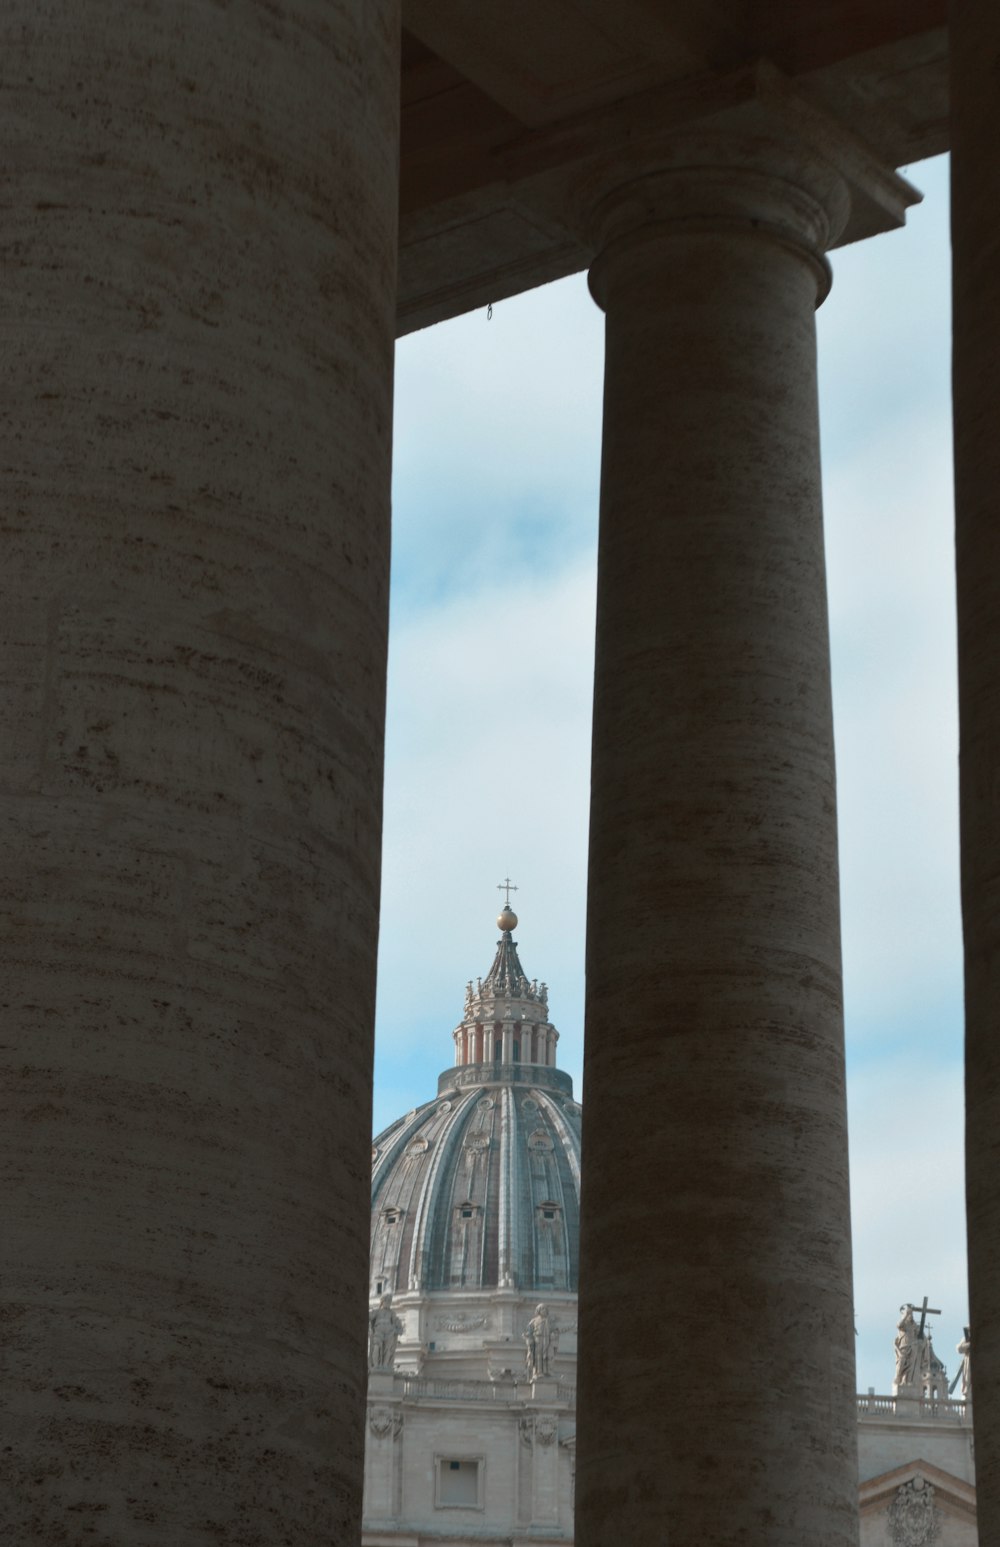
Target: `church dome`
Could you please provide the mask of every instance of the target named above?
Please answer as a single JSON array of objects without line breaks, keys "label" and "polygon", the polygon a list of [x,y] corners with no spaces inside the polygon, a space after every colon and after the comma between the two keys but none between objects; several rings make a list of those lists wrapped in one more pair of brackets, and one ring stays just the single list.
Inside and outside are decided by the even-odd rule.
[{"label": "church dome", "polygon": [[[579,1254],[580,1142],[581,1109],[574,1100],[571,1078],[556,1067],[557,1031],[548,1018],[547,986],[526,978],[510,928],[503,929],[487,976],[467,985],[463,1017],[453,1033],[456,1064],[439,1077],[437,1097],[401,1118],[376,1137],[372,1150],[371,1295],[509,1289],[539,1295],[576,1292]],[[508,907],[498,923],[516,922]]]}]

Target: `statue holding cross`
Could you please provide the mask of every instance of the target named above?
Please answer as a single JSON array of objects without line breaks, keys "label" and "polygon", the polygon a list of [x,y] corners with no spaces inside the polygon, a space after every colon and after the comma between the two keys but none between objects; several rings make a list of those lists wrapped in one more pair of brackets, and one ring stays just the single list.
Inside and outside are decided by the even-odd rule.
[{"label": "statue holding cross", "polygon": [[924,1395],[931,1364],[931,1345],[929,1329],[925,1330],[927,1316],[941,1314],[939,1310],[929,1307],[927,1295],[921,1305],[919,1325],[914,1316],[915,1307],[911,1302],[901,1306],[894,1344],[896,1363],[893,1392],[897,1396],[920,1397]]}]

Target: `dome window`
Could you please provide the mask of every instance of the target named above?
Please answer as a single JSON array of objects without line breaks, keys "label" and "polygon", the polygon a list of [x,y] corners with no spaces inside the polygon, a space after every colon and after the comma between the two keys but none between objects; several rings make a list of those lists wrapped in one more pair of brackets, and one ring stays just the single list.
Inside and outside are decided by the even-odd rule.
[{"label": "dome window", "polygon": [[555,1223],[560,1217],[561,1213],[561,1209],[558,1203],[551,1201],[546,1201],[541,1203],[537,1207],[537,1212],[541,1221],[545,1223]]}]

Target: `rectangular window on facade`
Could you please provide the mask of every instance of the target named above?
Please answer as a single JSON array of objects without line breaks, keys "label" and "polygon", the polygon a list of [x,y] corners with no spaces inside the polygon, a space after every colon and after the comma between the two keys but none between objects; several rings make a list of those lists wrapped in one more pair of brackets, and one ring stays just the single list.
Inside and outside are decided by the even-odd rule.
[{"label": "rectangular window on facade", "polygon": [[481,1494],[482,1474],[481,1458],[471,1459],[463,1458],[439,1457],[437,1461],[436,1490],[436,1506],[440,1508],[459,1507],[481,1509],[483,1505]]}]

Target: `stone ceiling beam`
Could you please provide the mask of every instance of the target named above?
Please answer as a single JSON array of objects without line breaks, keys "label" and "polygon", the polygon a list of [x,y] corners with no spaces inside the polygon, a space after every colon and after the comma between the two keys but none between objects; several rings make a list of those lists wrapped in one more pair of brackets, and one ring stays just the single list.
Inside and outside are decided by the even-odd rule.
[{"label": "stone ceiling beam", "polygon": [[810,143],[845,179],[851,193],[851,210],[840,244],[852,242],[901,225],[919,193],[892,171],[893,163],[843,123],[831,109],[766,60],[722,74],[703,73],[675,85],[658,87],[539,129],[528,129],[466,82],[441,79],[437,93],[411,102],[404,112],[404,156],[401,198],[399,333],[404,333],[582,269],[593,257],[577,216],[581,196],[609,177],[641,176],[670,161],[679,136],[697,128],[776,136],[787,134]]}]

